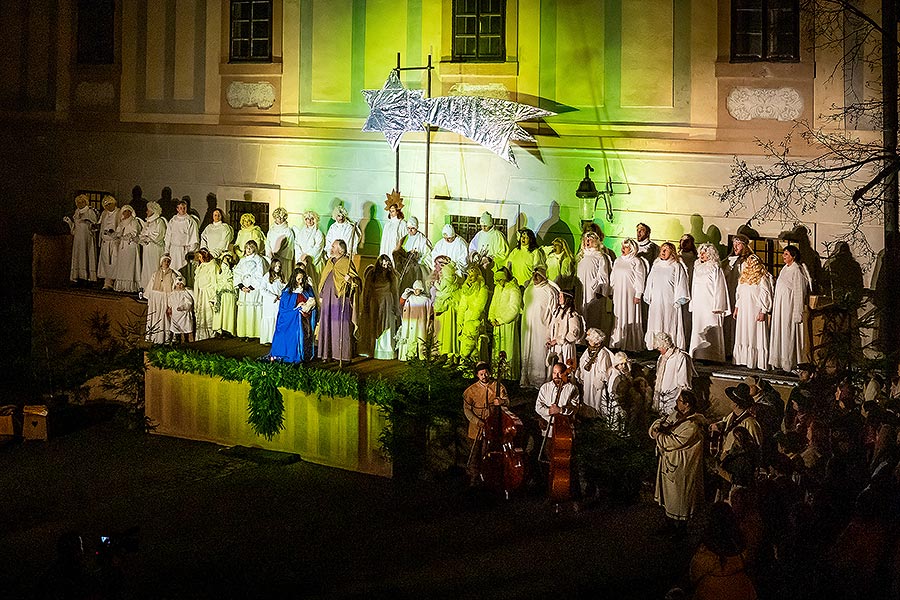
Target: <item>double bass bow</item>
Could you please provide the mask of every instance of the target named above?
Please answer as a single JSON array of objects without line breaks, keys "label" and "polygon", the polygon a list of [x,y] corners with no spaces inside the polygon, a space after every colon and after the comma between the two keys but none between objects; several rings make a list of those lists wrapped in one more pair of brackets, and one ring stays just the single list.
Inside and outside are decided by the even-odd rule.
[{"label": "double bass bow", "polygon": [[[483,441],[479,472],[480,479],[488,487],[507,499],[525,483],[525,452],[518,443],[523,427],[521,420],[507,408],[501,405],[489,404],[489,414],[483,425]],[[502,374],[506,366],[506,352],[500,352],[498,360],[495,399],[500,399]]]}]

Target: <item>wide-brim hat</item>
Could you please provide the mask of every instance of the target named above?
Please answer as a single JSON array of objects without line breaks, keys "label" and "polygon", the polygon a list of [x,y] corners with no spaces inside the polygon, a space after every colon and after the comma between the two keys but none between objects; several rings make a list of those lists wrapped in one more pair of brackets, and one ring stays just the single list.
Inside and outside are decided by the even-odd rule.
[{"label": "wide-brim hat", "polygon": [[798,372],[805,371],[811,373],[815,373],[817,369],[816,365],[812,363],[808,362],[804,362],[797,365],[796,369],[794,369]]},{"label": "wide-brim hat", "polygon": [[726,388],[725,392],[729,399],[740,407],[745,408],[753,404],[753,399],[750,393],[750,387],[745,383],[741,383],[736,386]]}]

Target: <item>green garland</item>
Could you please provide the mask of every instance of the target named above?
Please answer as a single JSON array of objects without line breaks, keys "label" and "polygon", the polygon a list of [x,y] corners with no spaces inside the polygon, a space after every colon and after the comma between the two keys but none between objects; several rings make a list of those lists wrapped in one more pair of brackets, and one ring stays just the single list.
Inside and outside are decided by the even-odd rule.
[{"label": "green garland", "polygon": [[284,428],[284,401],[279,387],[318,396],[341,396],[360,399],[360,386],[358,377],[351,373],[312,368],[304,366],[278,362],[262,362],[246,358],[239,360],[218,355],[186,350],[181,350],[158,346],[147,351],[149,363],[157,368],[221,378],[225,381],[248,382],[251,388],[248,398],[248,422],[256,434],[270,440]]}]

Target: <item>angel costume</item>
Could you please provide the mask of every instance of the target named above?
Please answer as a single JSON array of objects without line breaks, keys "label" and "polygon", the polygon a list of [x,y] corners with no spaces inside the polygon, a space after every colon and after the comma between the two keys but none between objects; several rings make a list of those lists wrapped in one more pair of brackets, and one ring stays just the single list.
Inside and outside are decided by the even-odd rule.
[{"label": "angel costume", "polygon": [[692,315],[692,323],[690,345],[690,354],[693,358],[721,362],[725,362],[725,353],[723,319],[731,314],[724,274],[717,260],[713,259],[695,263],[689,308]]},{"label": "angel costume", "polygon": [[194,302],[190,292],[182,287],[181,289],[174,289],[168,296],[168,306],[171,311],[170,330],[170,334],[192,334],[194,331],[194,314],[193,310]]},{"label": "angel costume", "polygon": [[80,208],[76,208],[72,217],[65,217],[74,238],[73,242],[70,275],[70,280],[74,282],[80,279],[96,281],[97,277],[96,267],[97,263],[97,251],[92,228],[98,221],[96,211],[86,204]]},{"label": "angel costume", "polygon": [[[160,264],[160,260],[165,252],[167,226],[167,222],[162,216],[162,210],[159,204],[155,202],[147,202],[148,216],[140,233],[139,241],[142,247],[142,262],[141,277],[142,287],[146,290],[151,278]],[[173,265],[176,260],[171,256]],[[184,264],[183,253],[181,259]]]},{"label": "angel costume", "polygon": [[213,327],[214,333],[219,334],[226,332],[232,335],[236,333],[236,293],[232,269],[228,261],[224,259],[220,259],[219,269],[216,276],[216,299],[215,312],[213,320]]},{"label": "angel costume", "polygon": [[244,338],[252,338],[259,337],[259,325],[262,313],[262,300],[260,289],[266,270],[265,262],[262,257],[257,254],[243,256],[233,270],[233,282],[236,289],[237,299],[236,336]]},{"label": "angel costume", "polygon": [[536,285],[532,284],[525,289],[523,297],[523,309],[521,333],[522,353],[521,378],[520,382],[523,387],[539,388],[546,381],[547,367],[547,345],[551,320],[558,303],[558,288],[545,281]]},{"label": "angel costume", "polygon": [[402,297],[402,320],[398,338],[398,359],[404,361],[415,358],[425,359],[428,351],[427,343],[429,335],[433,303],[431,297],[425,294],[421,282],[416,282],[413,289],[405,290]]},{"label": "angel costume", "polygon": [[494,365],[499,364],[499,351],[504,351],[507,357],[508,373],[503,374],[503,377],[512,380],[518,380],[520,376],[521,366],[520,321],[523,304],[522,292],[516,282],[507,282],[495,286],[488,314],[488,319],[490,323],[499,322],[493,328],[493,347],[492,360]]},{"label": "angel costume", "polygon": [[772,310],[771,337],[768,362],[772,367],[786,371],[793,371],[799,363],[808,362],[808,343],[803,316],[811,286],[810,278],[805,265],[796,262],[784,266],[780,272],[775,284]]},{"label": "angel costume", "polygon": [[646,349],[654,350],[654,336],[658,333],[668,333],[677,347],[683,349],[687,347],[684,332],[684,324],[682,314],[683,307],[690,299],[687,274],[683,264],[676,258],[665,260],[657,258],[648,276],[643,298],[649,306],[647,329],[645,337]]},{"label": "angel costume", "polygon": [[162,344],[168,342],[170,338],[170,318],[167,312],[169,294],[173,291],[176,274],[167,264],[164,268],[161,259],[159,267],[152,277],[148,285],[145,289],[145,294],[148,301],[146,328],[146,341],[156,344]]},{"label": "angel costume", "polygon": [[239,253],[243,252],[245,246],[247,241],[256,241],[258,251],[264,251],[266,242],[266,237],[261,228],[252,223],[254,222],[245,218],[252,215],[246,214],[242,216],[242,226],[238,233],[235,241],[235,245]]},{"label": "angel costume", "polygon": [[[114,290],[124,292],[138,292],[141,286],[141,265],[139,237],[142,229],[141,221],[134,216],[133,208],[127,205],[121,208],[122,217],[116,232],[116,236],[119,245],[116,263],[114,267],[115,279]],[[125,217],[126,212],[131,216]]]},{"label": "angel costume", "polygon": [[259,330],[260,344],[271,344],[273,340],[277,317],[279,313],[279,302],[285,287],[285,282],[279,277],[273,277],[269,274],[264,274],[261,281],[260,293],[262,304]]},{"label": "angel costume", "polygon": [[[384,226],[381,237],[379,255],[386,255],[393,261],[393,253],[400,243],[403,237],[407,235],[407,223],[405,219],[390,216]],[[398,266],[394,265],[395,269]]]},{"label": "angel costume", "polygon": [[434,337],[440,355],[455,358],[459,352],[459,341],[457,329],[457,301],[459,290],[459,282],[454,265],[450,263],[443,266],[440,280],[435,283],[431,291],[433,300],[434,320]]},{"label": "angel costume", "polygon": [[165,232],[165,252],[172,257],[172,269],[178,271],[188,264],[185,258],[188,252],[199,250],[199,237],[197,221],[194,217],[188,214],[176,214],[168,222]]},{"label": "angel costume", "polygon": [[204,228],[201,237],[201,247],[205,247],[214,258],[219,258],[222,254],[230,249],[234,238],[234,232],[231,226],[226,223],[220,221],[211,223]]},{"label": "angel costume", "polygon": [[[324,257],[325,237],[317,225],[294,228],[294,255],[296,264],[304,266],[313,286],[318,284],[320,273],[324,264],[325,256]],[[303,256],[307,257],[303,265],[300,261]]]},{"label": "angel costume", "polygon": [[607,299],[610,292],[610,270],[608,258],[601,249],[586,247],[577,265],[578,292],[576,296],[576,307],[583,316],[587,327],[602,328]]},{"label": "angel costume", "polygon": [[108,196],[104,199],[104,209],[100,216],[100,248],[97,269],[98,277],[104,279],[104,289],[112,289],[114,282],[114,267],[118,251],[118,244],[114,236],[120,220],[120,211],[115,205],[115,200],[109,201],[105,200],[112,197]]},{"label": "angel costume", "polygon": [[773,284],[771,275],[763,270],[758,279],[741,276],[736,292],[735,317],[735,340],[733,354],[734,364],[762,370],[767,369],[769,361],[769,326],[767,319],[757,320],[759,313],[767,314],[772,311]]},{"label": "angel costume", "polygon": [[645,349],[644,334],[642,323],[641,304],[633,302],[643,295],[646,279],[646,269],[645,262],[633,253],[618,257],[613,264],[610,280],[610,286],[612,290],[612,297],[614,318],[610,341],[610,347],[628,351],[641,351]]},{"label": "angel costume", "polygon": [[572,306],[558,305],[551,318],[549,330],[549,341],[554,343],[548,347],[547,360],[548,368],[546,369],[547,379],[551,376],[552,364],[559,362],[568,365],[568,361],[576,358],[576,344],[582,340],[585,330],[584,318]]},{"label": "angel costume", "polygon": [[208,262],[201,262],[195,270],[193,291],[195,296],[195,340],[199,341],[213,337],[217,281],[217,264],[213,259]]},{"label": "angel costume", "polygon": [[294,233],[285,220],[280,223],[274,222],[268,232],[266,238],[265,255],[268,261],[275,257],[281,262],[282,268],[282,272],[288,274],[292,273],[294,268]]}]

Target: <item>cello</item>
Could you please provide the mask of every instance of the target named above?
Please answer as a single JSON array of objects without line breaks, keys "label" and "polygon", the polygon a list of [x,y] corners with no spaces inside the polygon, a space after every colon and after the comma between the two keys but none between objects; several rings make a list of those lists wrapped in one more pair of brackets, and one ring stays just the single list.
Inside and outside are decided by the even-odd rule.
[{"label": "cello", "polygon": [[[574,434],[574,416],[558,413],[552,416],[545,435],[549,436],[552,427],[553,434],[550,438],[547,453],[549,463],[548,482],[548,493],[551,500],[558,503],[567,501],[571,499],[571,462]],[[563,383],[568,383],[569,377],[575,368],[575,358],[567,360],[567,368],[563,375]],[[554,404],[558,406],[562,386],[557,389]]]},{"label": "cello", "polygon": [[[480,479],[486,486],[507,499],[525,483],[525,453],[518,440],[523,429],[522,421],[507,408],[501,405],[489,405],[490,412],[483,425],[483,441],[479,472]],[[506,364],[506,352],[500,352],[498,361],[495,399],[499,398],[502,374]]]}]

